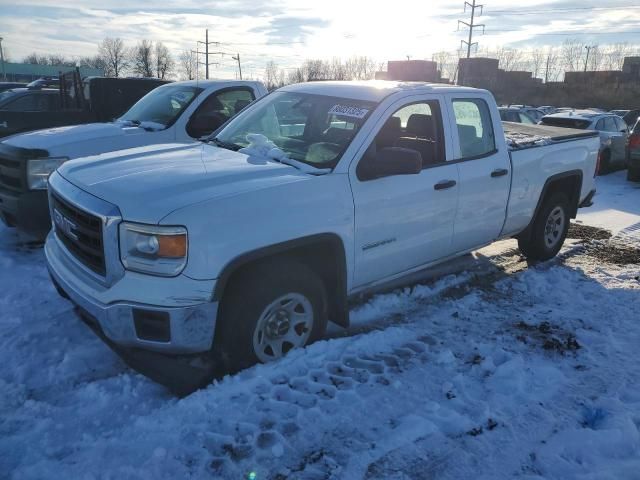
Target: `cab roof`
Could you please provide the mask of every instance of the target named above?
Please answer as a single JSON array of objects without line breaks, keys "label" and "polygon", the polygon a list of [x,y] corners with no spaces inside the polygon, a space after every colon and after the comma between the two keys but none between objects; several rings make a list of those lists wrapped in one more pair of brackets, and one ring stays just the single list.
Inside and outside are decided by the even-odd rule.
[{"label": "cab roof", "polygon": [[381,80],[370,80],[368,81],[315,81],[290,85],[280,88],[279,91],[296,92],[332,96],[379,103],[385,98],[393,94],[405,92],[416,93],[449,93],[454,92],[461,93],[466,92],[470,93],[482,91],[474,88],[443,84],[420,82],[401,82]]}]

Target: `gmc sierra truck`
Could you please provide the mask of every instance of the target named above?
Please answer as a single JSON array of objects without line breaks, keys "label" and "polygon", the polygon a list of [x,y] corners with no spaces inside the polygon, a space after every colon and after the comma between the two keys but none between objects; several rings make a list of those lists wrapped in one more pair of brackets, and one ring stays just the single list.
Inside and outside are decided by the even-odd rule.
[{"label": "gmc sierra truck", "polygon": [[[45,244],[48,267],[58,291],[76,305],[83,318],[115,351],[152,378],[165,380],[177,362],[207,359],[231,373],[258,362],[270,362],[323,336],[329,320],[346,327],[349,322],[348,298],[380,287],[503,238],[515,237],[523,254],[531,260],[548,260],[563,246],[570,219],[593,198],[599,145],[597,132],[508,124],[505,135],[494,97],[487,91],[455,86],[374,81],[370,82],[320,82],[286,86],[254,103],[200,145],[158,145],[67,162],[51,175],[49,193],[53,228]],[[205,382],[207,377],[182,373],[172,377],[183,391]]]},{"label": "gmc sierra truck", "polygon": [[170,83],[152,90],[115,121],[106,123],[94,123],[46,129],[9,137],[0,143],[0,217],[6,225],[17,227],[26,237],[36,241],[43,241],[51,227],[46,189],[48,176],[61,164],[71,159],[147,145],[170,143],[194,143],[199,138],[211,133],[254,100],[267,94],[267,90],[262,83],[251,81],[206,80]]}]

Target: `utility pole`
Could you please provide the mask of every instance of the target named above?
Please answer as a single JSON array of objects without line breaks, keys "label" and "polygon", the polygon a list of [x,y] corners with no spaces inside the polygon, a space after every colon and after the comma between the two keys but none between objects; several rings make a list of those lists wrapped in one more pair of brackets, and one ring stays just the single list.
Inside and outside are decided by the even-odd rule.
[{"label": "utility pole", "polygon": [[593,46],[585,46],[585,48],[587,51],[584,68],[584,72],[587,72],[588,64],[589,57],[591,50],[595,49],[598,47],[595,45]]},{"label": "utility pole", "polygon": [[476,4],[476,0],[472,0],[472,4],[465,0],[464,9],[465,14],[469,6],[471,13],[470,22],[466,22],[462,20],[458,20],[458,30],[461,24],[465,26],[469,29],[468,41],[462,40],[460,45],[467,45],[467,57],[465,58],[470,58],[471,52],[473,45],[478,45],[478,43],[473,41],[473,32],[474,28],[482,27],[484,35],[485,24],[475,24],[474,22],[476,14],[476,9],[480,10],[480,16],[483,12],[483,5]]},{"label": "utility pole", "polygon": [[232,56],[232,59],[237,61],[238,63],[239,75],[239,79],[242,80],[242,71],[241,66],[240,55],[241,54],[237,53],[236,56]]},{"label": "utility pole", "polygon": [[5,66],[4,57],[2,46],[2,42],[3,38],[1,36],[0,39],[0,62],[2,66],[2,70],[3,78],[4,81],[7,81]]},{"label": "utility pole", "polygon": [[200,64],[204,64],[206,68],[205,75],[206,79],[209,79],[209,65],[217,65],[217,63],[209,62],[209,56],[212,55],[218,55],[216,54],[224,55],[224,52],[209,52],[209,45],[212,44],[218,47],[219,42],[212,41],[211,43],[209,40],[208,33],[208,29],[206,29],[206,35],[205,42],[199,41],[196,43],[205,45],[205,52],[196,51],[197,54],[205,54],[205,61]]}]

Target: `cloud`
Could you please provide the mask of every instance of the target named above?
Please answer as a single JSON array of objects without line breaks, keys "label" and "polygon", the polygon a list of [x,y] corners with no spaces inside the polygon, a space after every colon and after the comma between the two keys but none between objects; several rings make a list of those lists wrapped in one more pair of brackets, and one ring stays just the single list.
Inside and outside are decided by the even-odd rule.
[{"label": "cloud", "polygon": [[302,41],[312,33],[314,29],[328,27],[330,22],[321,18],[308,18],[284,15],[277,17],[270,18],[267,25],[258,26],[251,29],[252,32],[261,33],[266,34],[268,41],[279,42]]}]

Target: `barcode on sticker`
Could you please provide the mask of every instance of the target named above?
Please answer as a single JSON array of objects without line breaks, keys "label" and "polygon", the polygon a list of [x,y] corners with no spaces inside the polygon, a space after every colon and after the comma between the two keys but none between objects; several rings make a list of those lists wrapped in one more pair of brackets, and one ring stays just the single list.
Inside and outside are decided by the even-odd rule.
[{"label": "barcode on sticker", "polygon": [[369,110],[367,109],[363,109],[358,107],[342,105],[335,105],[329,110],[329,114],[333,114],[343,116],[357,118],[361,119],[365,117]]}]

